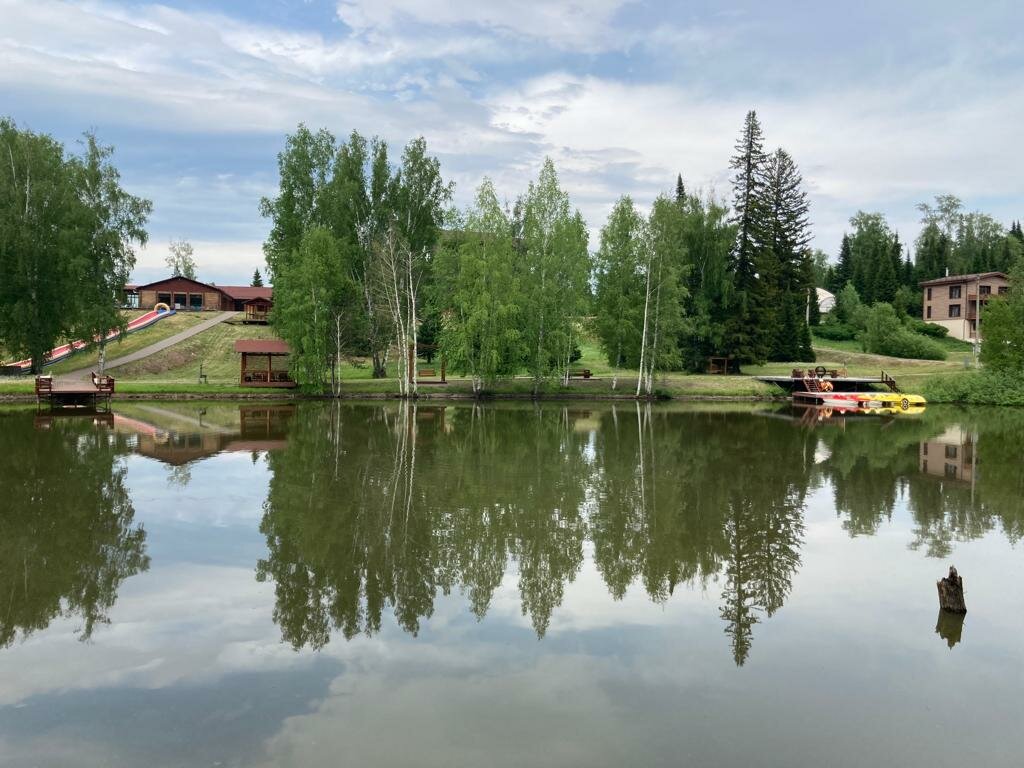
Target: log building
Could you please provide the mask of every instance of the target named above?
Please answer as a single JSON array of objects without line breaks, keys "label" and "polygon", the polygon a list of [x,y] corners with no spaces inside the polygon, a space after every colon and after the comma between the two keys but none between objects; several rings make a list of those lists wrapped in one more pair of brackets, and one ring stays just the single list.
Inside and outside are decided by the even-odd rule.
[{"label": "log building", "polygon": [[126,285],[125,290],[125,306],[149,311],[159,304],[165,304],[169,307],[178,310],[211,311],[237,311],[246,313],[245,320],[249,322],[266,322],[268,314],[273,304],[273,287],[229,286],[219,286],[177,276],[143,285]]}]

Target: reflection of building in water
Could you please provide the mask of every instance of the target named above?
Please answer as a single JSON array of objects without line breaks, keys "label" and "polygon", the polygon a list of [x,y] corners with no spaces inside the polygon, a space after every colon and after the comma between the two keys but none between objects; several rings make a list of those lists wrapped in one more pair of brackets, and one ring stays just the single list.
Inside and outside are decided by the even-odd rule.
[{"label": "reflection of building in water", "polygon": [[919,465],[921,473],[969,483],[976,479],[977,468],[974,436],[958,426],[952,426],[942,434],[927,441],[921,441],[919,449]]},{"label": "reflection of building in water", "polygon": [[296,410],[294,405],[274,405],[270,406],[244,406],[239,409],[239,427],[234,429],[214,424],[206,424],[200,419],[190,420],[187,425],[180,424],[182,414],[166,411],[167,419],[161,419],[163,412],[157,408],[145,413],[145,419],[117,413],[113,414],[115,430],[135,436],[134,452],[141,454],[173,466],[178,466],[219,453],[230,452],[259,452],[284,448],[287,444],[288,422]]}]

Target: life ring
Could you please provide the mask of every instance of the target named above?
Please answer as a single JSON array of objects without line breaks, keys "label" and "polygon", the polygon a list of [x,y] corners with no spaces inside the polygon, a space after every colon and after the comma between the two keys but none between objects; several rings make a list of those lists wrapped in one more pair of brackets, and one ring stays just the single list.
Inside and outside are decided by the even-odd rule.
[{"label": "life ring", "polygon": [[823,377],[827,374],[827,369],[823,366],[818,365],[814,370],[815,374],[819,377]]},{"label": "life ring", "polygon": [[168,304],[161,302],[154,305],[154,311],[161,312],[167,312],[171,310]]},{"label": "life ring", "polygon": [[905,411],[909,410],[910,404],[908,399],[907,398],[903,398],[900,403],[900,405],[903,411]]},{"label": "life ring", "polygon": [[820,389],[825,392],[831,392],[834,388],[833,384],[829,381],[826,380],[821,382]]}]

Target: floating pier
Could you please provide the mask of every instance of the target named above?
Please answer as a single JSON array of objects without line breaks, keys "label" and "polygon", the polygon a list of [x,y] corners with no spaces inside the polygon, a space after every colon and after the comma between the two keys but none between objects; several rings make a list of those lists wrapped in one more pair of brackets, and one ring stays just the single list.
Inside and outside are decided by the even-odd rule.
[{"label": "floating pier", "polygon": [[38,406],[46,404],[52,409],[83,408],[98,409],[102,407],[109,410],[111,398],[115,390],[115,381],[113,377],[103,376],[92,373],[89,380],[81,381],[70,381],[54,380],[52,376],[37,376],[35,383],[35,390]]}]

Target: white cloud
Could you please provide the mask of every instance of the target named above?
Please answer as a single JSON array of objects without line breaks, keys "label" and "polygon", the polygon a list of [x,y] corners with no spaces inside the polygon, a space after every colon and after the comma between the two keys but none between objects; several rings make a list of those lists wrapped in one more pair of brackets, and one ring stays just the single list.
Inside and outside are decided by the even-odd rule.
[{"label": "white cloud", "polygon": [[553,2],[549,0],[524,0],[512,3],[483,0],[449,0],[441,4],[430,0],[342,0],[337,7],[338,17],[357,33],[395,32],[410,22],[426,25],[448,27],[477,27],[496,33],[538,39],[555,46],[579,50],[601,50],[613,44],[618,36],[613,24],[614,16],[632,0],[592,0],[568,2]]}]

